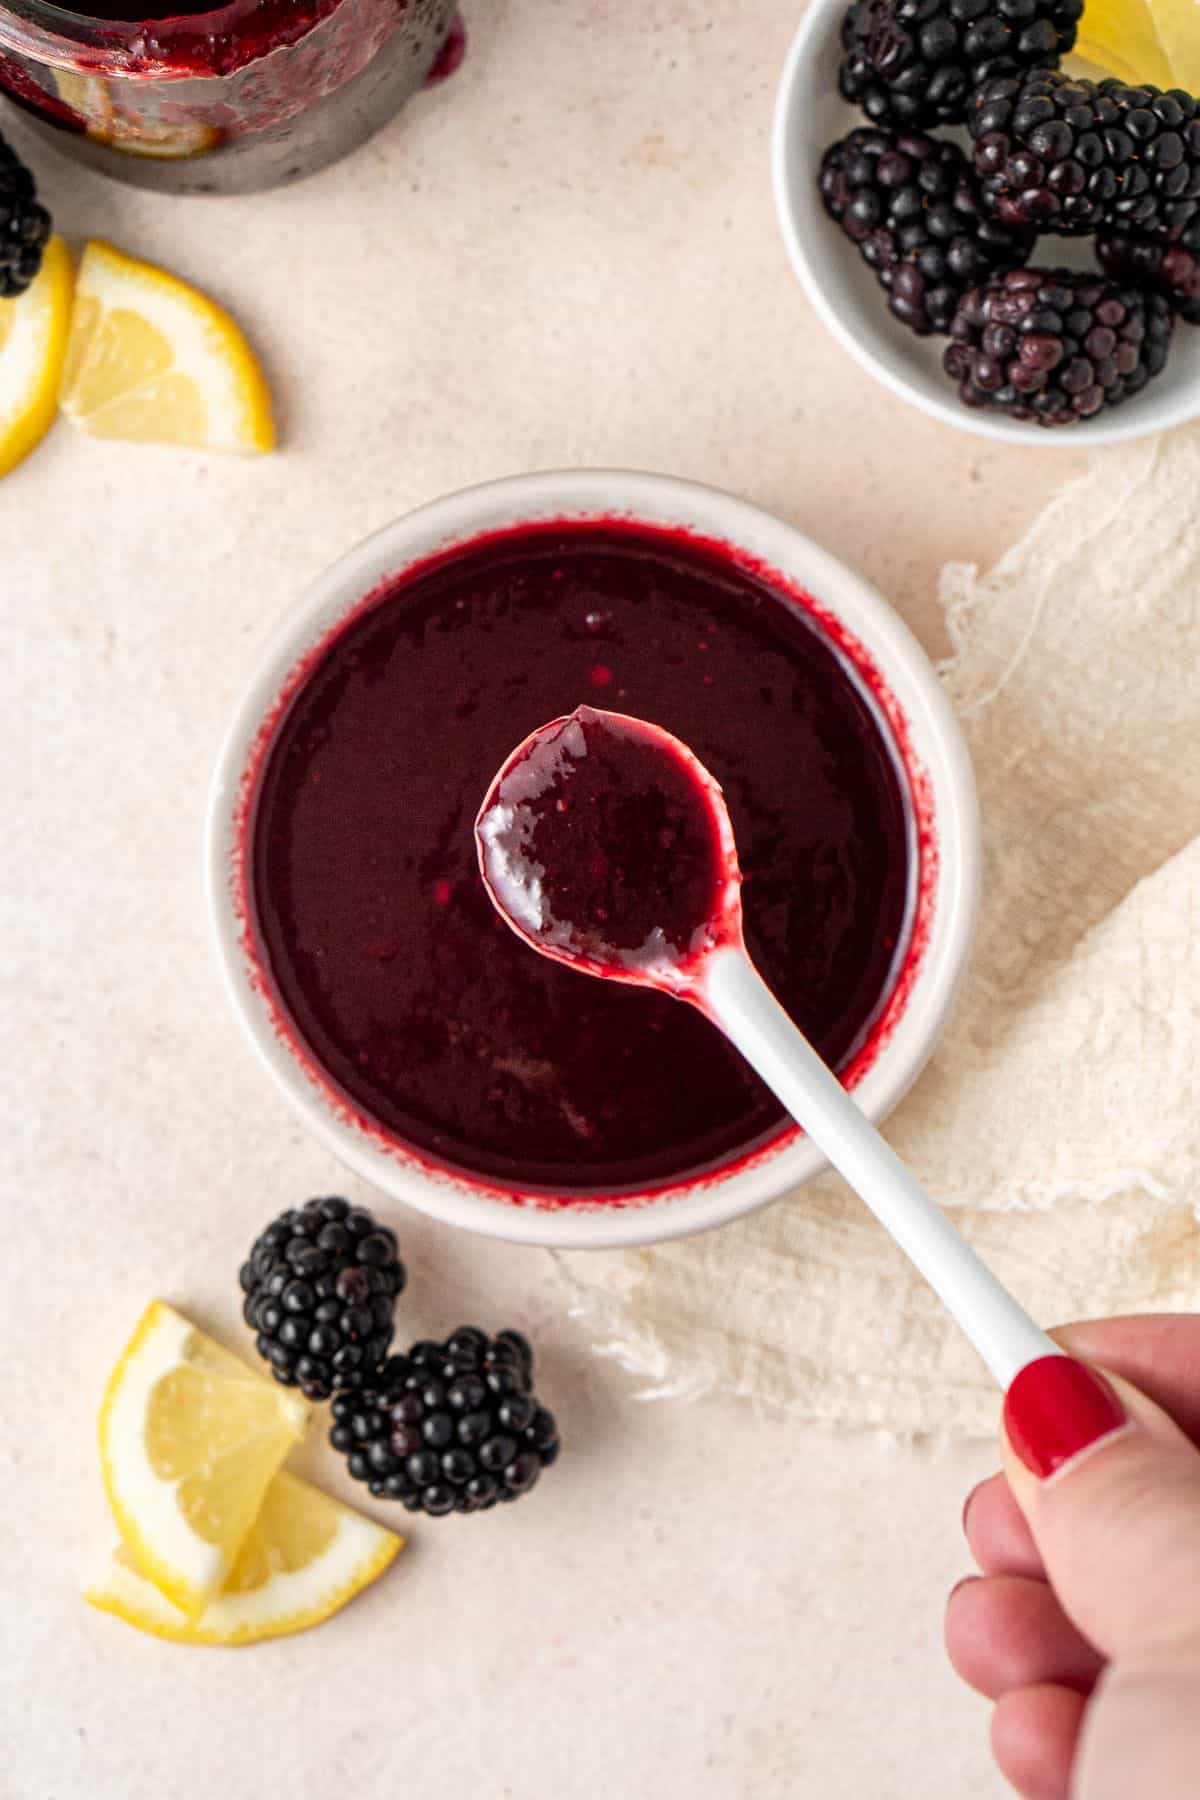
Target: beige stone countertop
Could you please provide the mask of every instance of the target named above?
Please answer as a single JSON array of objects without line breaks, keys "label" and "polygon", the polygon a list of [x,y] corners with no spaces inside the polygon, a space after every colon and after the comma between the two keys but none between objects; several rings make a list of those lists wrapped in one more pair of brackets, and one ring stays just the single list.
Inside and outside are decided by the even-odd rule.
[{"label": "beige stone countertop", "polygon": [[[158,1292],[244,1348],[234,1276],[240,1253],[270,1214],[315,1192],[367,1193],[309,1139],[252,1061],[224,1004],[206,937],[199,863],[204,791],[226,717],[265,634],[315,571],[366,531],[447,490],[508,471],[609,463],[670,471],[730,487],[791,519],[876,581],[934,650],[942,647],[934,584],[946,559],[994,559],[1079,463],[1073,453],[1009,450],[938,426],[886,396],[823,334],[790,274],[774,223],[766,159],[774,84],[801,6],[786,0],[469,0],[470,51],[463,69],[347,162],[288,192],[223,202],[147,196],[38,153],[44,195],[73,243],[98,234],[199,282],[236,311],[262,351],[279,404],[283,453],[253,464],[88,443],[64,425],[0,490],[3,806],[4,1410],[0,1449],[2,1800],[463,1800],[808,1800],[981,1800],[1004,1791],[986,1756],[986,1708],[959,1689],[939,1646],[944,1593],[966,1564],[958,1511],[991,1459],[987,1446],[903,1446],[805,1428],[733,1403],[638,1404],[631,1379],[591,1354],[547,1255],[470,1240],[390,1209],[413,1273],[405,1318],[413,1337],[472,1318],[529,1330],[569,1443],[561,1464],[526,1503],[479,1519],[418,1522],[410,1548],[380,1585],[319,1632],[243,1652],[186,1651],[146,1639],[81,1604],[78,1586],[112,1538],[95,1459],[95,1411],[105,1375],[146,1300]],[[314,1444],[307,1464],[349,1498],[332,1454]]]}]

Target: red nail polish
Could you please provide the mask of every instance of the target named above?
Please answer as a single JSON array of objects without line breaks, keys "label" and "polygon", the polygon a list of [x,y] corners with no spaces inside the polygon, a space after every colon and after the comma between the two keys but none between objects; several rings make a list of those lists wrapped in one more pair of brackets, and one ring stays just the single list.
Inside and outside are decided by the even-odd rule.
[{"label": "red nail polish", "polygon": [[1118,1430],[1126,1421],[1126,1413],[1112,1388],[1100,1375],[1068,1356],[1049,1355],[1020,1370],[1007,1392],[1003,1418],[1010,1444],[1024,1465],[1039,1479],[1046,1479],[1096,1442]]}]

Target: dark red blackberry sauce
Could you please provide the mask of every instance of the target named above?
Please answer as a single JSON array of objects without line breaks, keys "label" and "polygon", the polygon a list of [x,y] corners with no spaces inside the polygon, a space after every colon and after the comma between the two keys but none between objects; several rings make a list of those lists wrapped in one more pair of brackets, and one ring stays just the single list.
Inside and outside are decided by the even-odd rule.
[{"label": "dark red blackberry sauce", "polygon": [[337,9],[342,0],[227,0],[224,5],[198,0],[88,0],[88,4],[65,9],[83,20],[117,28],[111,33],[99,32],[98,46],[112,45],[132,67],[162,65],[178,73],[218,78],[285,46],[295,45]]},{"label": "dark red blackberry sauce", "polygon": [[426,88],[436,86],[448,80],[458,71],[466,57],[468,46],[468,33],[461,13],[457,13],[452,22],[441,51],[425,80]]},{"label": "dark red blackberry sauce", "polygon": [[667,981],[673,988],[688,966],[725,936],[729,881],[737,878],[705,775],[661,729],[627,716],[583,706],[538,730],[510,757],[482,807],[476,830],[483,879],[500,911],[536,948],[596,974]]},{"label": "dark red blackberry sauce", "polygon": [[175,17],[191,17],[213,12],[215,8],[212,0],[157,0],[149,0],[149,4],[139,4],[139,0],[89,0],[76,9],[88,17],[119,22],[150,21],[156,22]]},{"label": "dark red blackberry sauce", "polygon": [[[91,0],[62,9],[85,20],[120,26],[143,25],[146,31],[122,43],[132,64],[155,60],[196,75],[219,75],[300,40],[337,9],[342,0],[224,0],[122,0]],[[455,14],[434,63],[425,77],[425,85],[434,85],[449,78],[462,65],[468,44],[465,22]],[[406,14],[410,0],[392,0],[397,22]],[[202,26],[187,22],[203,20]]]},{"label": "dark red blackberry sauce", "polygon": [[799,605],[735,559],[686,535],[614,522],[533,526],[495,534],[433,559],[375,594],[309,661],[266,751],[249,822],[248,898],[252,944],[291,1031],[355,1110],[426,1158],[521,1192],[593,1199],[677,1183],[762,1147],[787,1126],[782,1109],[717,1030],[694,1009],[664,995],[594,978],[530,952],[494,909],[479,873],[473,827],[490,783],[522,737],[587,701],[656,722],[690,746],[723,787],[740,855],[746,942],[764,977],[829,1062],[843,1067],[864,1044],[890,990],[909,937],[913,839],[893,746],[877,707],[847,660]]}]

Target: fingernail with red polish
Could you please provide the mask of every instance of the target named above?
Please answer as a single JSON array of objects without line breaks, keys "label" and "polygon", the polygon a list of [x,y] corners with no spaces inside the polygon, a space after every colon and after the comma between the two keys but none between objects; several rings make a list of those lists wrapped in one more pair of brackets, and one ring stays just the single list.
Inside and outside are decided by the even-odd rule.
[{"label": "fingernail with red polish", "polygon": [[1067,1356],[1051,1355],[1033,1362],[1018,1373],[1006,1394],[1004,1420],[1009,1441],[1020,1460],[1039,1480],[1048,1478],[1096,1442],[1120,1429],[1126,1422],[1126,1413],[1111,1386],[1091,1369]]}]

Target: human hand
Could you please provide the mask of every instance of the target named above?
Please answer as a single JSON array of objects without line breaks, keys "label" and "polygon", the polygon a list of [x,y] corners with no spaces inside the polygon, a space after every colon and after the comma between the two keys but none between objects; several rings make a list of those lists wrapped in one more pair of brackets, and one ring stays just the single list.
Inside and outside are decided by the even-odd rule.
[{"label": "human hand", "polygon": [[[996,1763],[1024,1800],[1196,1800],[1200,1781],[1200,1316],[1152,1316],[1073,1325],[1052,1334],[1074,1360],[1048,1358],[1018,1376],[1005,1402],[1002,1447],[1004,1470],[972,1491],[964,1512],[964,1531],[981,1574],[957,1585],[949,1599],[944,1630],[950,1660],[962,1679],[995,1703],[991,1742]],[[1106,1372],[1099,1380],[1080,1367],[1084,1363]]]}]

